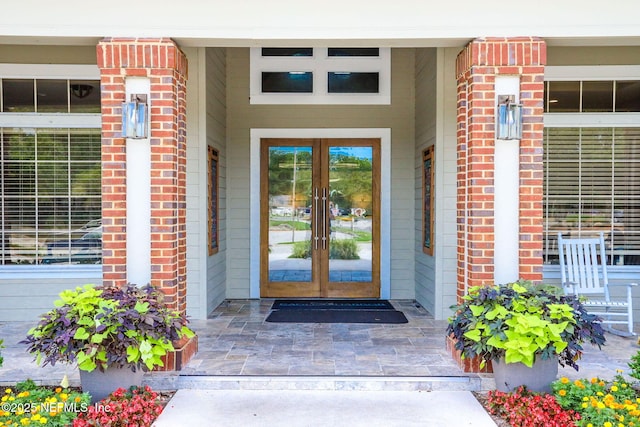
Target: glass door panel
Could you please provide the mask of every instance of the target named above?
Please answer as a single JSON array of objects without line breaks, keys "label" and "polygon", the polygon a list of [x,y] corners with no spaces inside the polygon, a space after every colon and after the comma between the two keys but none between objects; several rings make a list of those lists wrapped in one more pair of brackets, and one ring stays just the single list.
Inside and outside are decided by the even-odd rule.
[{"label": "glass door panel", "polygon": [[301,145],[270,145],[267,150],[268,172],[267,200],[268,206],[267,240],[268,278],[269,283],[312,283],[314,279],[311,241],[313,232],[312,223],[313,147]]},{"label": "glass door panel", "polygon": [[329,146],[329,209],[331,222],[329,248],[329,282],[372,282],[373,196],[373,147]]},{"label": "glass door panel", "polygon": [[262,139],[261,156],[261,297],[379,297],[379,221],[377,212],[379,204],[379,140]]}]

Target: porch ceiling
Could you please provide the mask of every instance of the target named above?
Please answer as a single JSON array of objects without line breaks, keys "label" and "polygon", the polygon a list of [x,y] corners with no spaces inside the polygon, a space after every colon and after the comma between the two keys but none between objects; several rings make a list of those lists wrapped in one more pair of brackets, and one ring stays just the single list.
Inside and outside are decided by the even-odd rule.
[{"label": "porch ceiling", "polygon": [[101,37],[171,37],[183,46],[196,47],[259,46],[267,44],[287,44],[301,42],[313,45],[359,45],[401,47],[432,47],[463,46],[471,39],[479,37],[511,37],[532,35],[544,38],[552,45],[640,45],[636,19],[640,11],[640,3],[634,0],[617,0],[610,8],[573,0],[540,0],[534,5],[528,2],[513,2],[506,7],[502,0],[459,0],[455,2],[417,2],[413,0],[381,1],[362,0],[310,2],[301,9],[299,1],[287,0],[230,2],[225,0],[183,2],[178,8],[172,0],[156,0],[151,8],[147,2],[133,2],[126,0],[113,0],[96,13],[84,7],[79,10],[77,0],[60,0],[54,8],[42,8],[39,0],[24,0],[3,5],[3,21],[0,25],[0,43],[31,44],[94,44]]}]

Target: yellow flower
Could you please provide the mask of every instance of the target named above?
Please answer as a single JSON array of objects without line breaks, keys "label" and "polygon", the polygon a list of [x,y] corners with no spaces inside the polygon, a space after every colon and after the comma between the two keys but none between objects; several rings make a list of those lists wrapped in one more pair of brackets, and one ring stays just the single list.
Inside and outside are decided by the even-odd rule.
[{"label": "yellow flower", "polygon": [[76,403],[82,402],[80,401],[82,400],[81,397],[77,396],[76,396],[74,400]]},{"label": "yellow flower", "polygon": [[566,377],[562,377],[561,380],[560,380],[562,384],[567,384],[571,381]]},{"label": "yellow flower", "polygon": [[589,423],[588,422],[587,427],[593,427],[593,424]]},{"label": "yellow flower", "polygon": [[[599,402],[596,404],[597,408],[602,409],[606,408],[605,407],[605,404],[601,402]],[[611,423],[609,426],[604,426],[607,427],[611,427]]]},{"label": "yellow flower", "polygon": [[25,426],[29,425],[30,423],[30,422],[29,418],[22,418],[20,421],[21,424]]},{"label": "yellow flower", "polygon": [[36,421],[38,421],[41,417],[41,415],[39,414],[37,414],[33,416],[32,415],[31,420]]},{"label": "yellow flower", "polygon": [[589,398],[586,396],[584,396],[582,400],[586,402],[587,401],[589,401]]},{"label": "yellow flower", "polygon": [[604,393],[600,391],[599,390],[596,394],[599,396],[604,396]]},{"label": "yellow flower", "polygon": [[611,422],[607,421],[602,425],[605,427],[613,427]]},{"label": "yellow flower", "polygon": [[561,396],[565,396],[567,392],[565,391],[567,390],[562,389],[560,390],[559,390],[558,394]]},{"label": "yellow flower", "polygon": [[586,409],[588,407],[588,403],[584,402],[581,406]]},{"label": "yellow flower", "polygon": [[42,418],[39,420],[41,424],[46,424],[48,420],[49,419],[42,417],[44,418]]},{"label": "yellow flower", "polygon": [[611,391],[613,392],[617,392],[619,389],[618,387],[614,385],[614,386],[611,387]]},{"label": "yellow flower", "polygon": [[8,389],[5,389],[5,393],[8,394],[12,393],[12,390],[10,388],[6,388]]},{"label": "yellow flower", "polygon": [[55,390],[56,393],[60,393],[62,390],[63,389],[59,387],[58,386]]}]

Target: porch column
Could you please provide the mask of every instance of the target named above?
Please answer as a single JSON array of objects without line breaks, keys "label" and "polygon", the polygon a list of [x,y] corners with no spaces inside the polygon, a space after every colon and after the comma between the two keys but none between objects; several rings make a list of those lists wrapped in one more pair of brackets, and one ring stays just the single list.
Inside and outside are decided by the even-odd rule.
[{"label": "porch column", "polygon": [[[546,60],[546,45],[543,40],[533,37],[489,38],[477,39],[468,44],[458,56],[456,67],[458,91],[457,108],[457,171],[458,272],[457,289],[458,298],[462,297],[470,286],[514,281],[520,278],[536,281],[542,281],[543,111],[544,67]],[[496,140],[497,96],[506,94],[515,96],[523,106],[523,131],[521,140]]]},{"label": "porch column", "polygon": [[[106,38],[97,45],[97,62],[101,72],[102,120],[102,201],[103,223],[103,284],[108,285],[122,285],[129,282],[141,285],[148,283],[164,292],[166,304],[182,313],[186,312],[186,95],[187,59],[171,39]],[[122,104],[133,93],[147,95],[149,108],[148,139],[126,139],[122,137]]]}]

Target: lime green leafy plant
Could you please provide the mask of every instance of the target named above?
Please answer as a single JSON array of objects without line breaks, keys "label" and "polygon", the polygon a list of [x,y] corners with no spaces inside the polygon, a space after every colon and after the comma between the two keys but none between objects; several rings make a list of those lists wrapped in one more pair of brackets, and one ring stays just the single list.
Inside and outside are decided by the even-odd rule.
[{"label": "lime green leafy plant", "polygon": [[569,365],[577,369],[576,362],[582,354],[582,343],[587,341],[600,347],[605,341],[604,332],[597,317],[587,313],[581,303],[576,297],[562,294],[556,286],[534,285],[528,282],[521,281],[504,285],[471,287],[460,305],[451,306],[455,313],[449,320],[447,334],[455,339],[455,348],[461,351],[462,357],[480,357],[483,367],[486,361],[504,357],[505,363],[521,363],[531,367],[538,356],[545,360],[558,354],[561,366]]},{"label": "lime green leafy plant", "polygon": [[138,287],[133,285],[118,287],[106,287],[87,285],[71,290],[65,290],[54,304],[56,308],[43,315],[38,325],[31,329],[23,343],[28,344],[28,351],[35,354],[38,363],[55,365],[56,362],[77,363],[80,370],[91,371],[97,368],[102,372],[111,366],[123,367],[128,366],[134,371],[138,369],[151,370],[157,366],[163,366],[162,357],[174,349],[173,343],[184,337],[191,338],[195,335],[187,326],[188,321],[185,316],[176,312],[165,305],[160,292],[151,286]]}]

